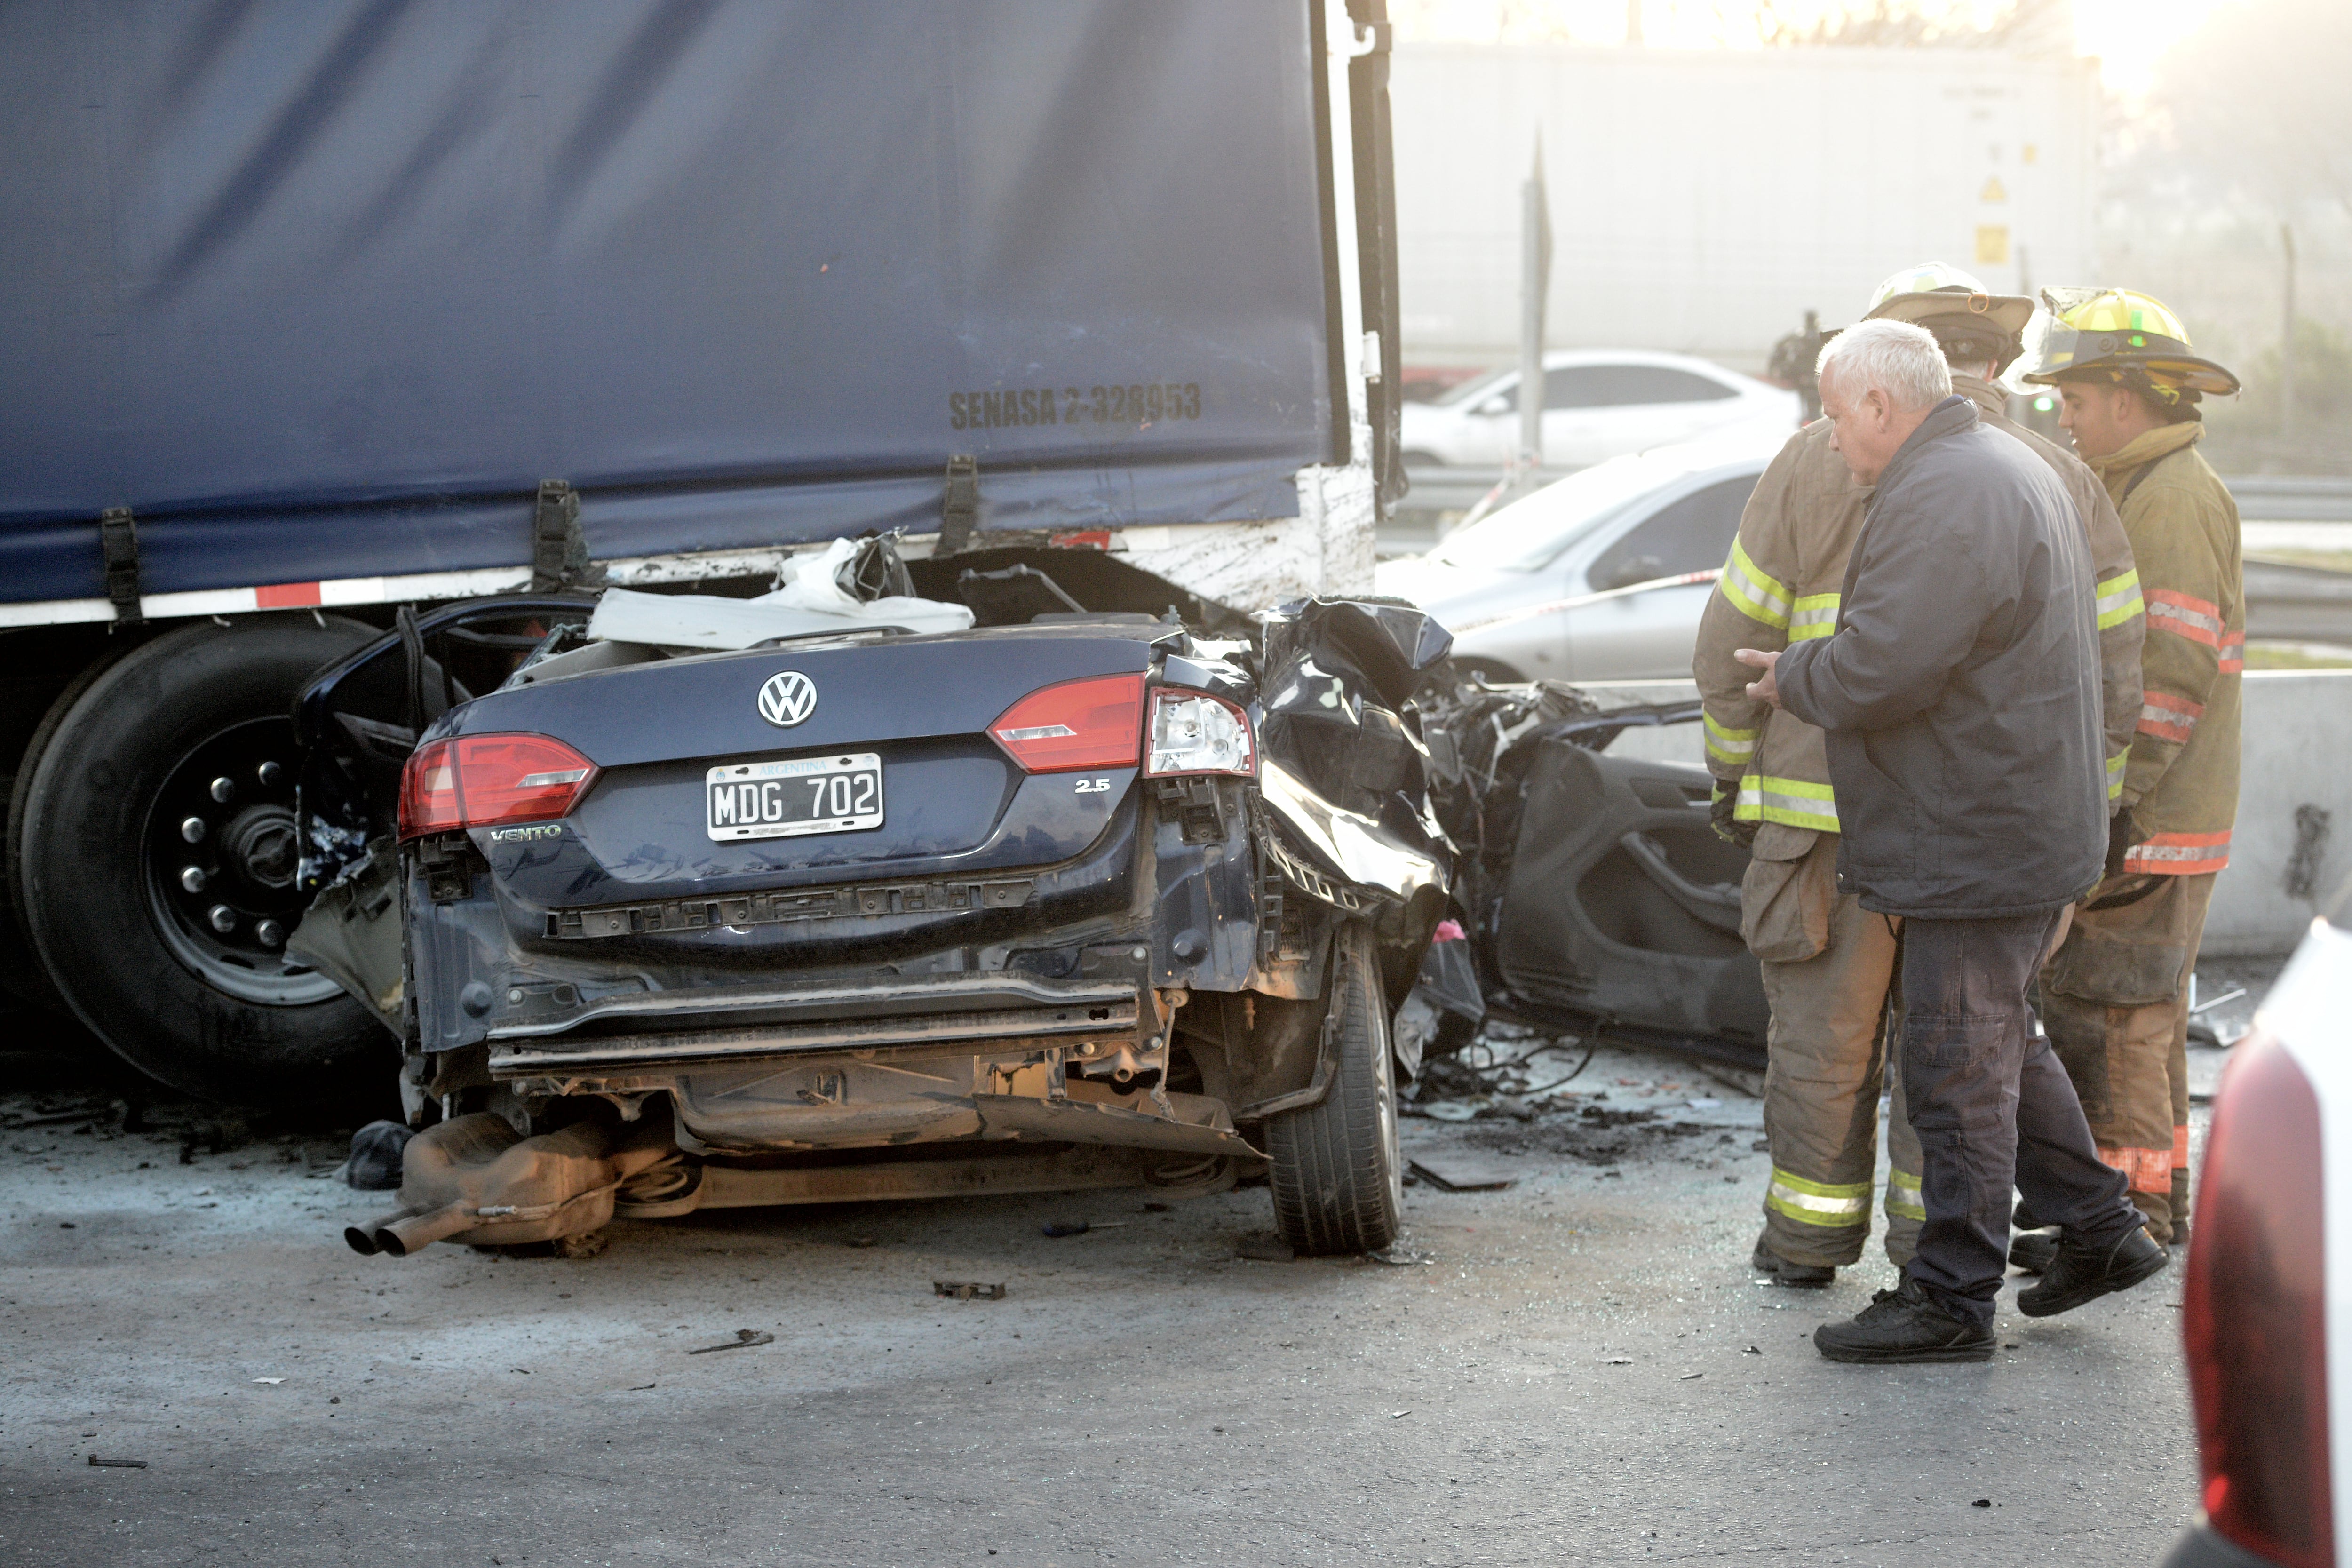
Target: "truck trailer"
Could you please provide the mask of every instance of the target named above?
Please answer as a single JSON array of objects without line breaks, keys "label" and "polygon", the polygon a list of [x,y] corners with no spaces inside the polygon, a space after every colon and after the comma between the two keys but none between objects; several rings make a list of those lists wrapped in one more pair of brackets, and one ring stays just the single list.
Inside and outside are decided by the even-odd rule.
[{"label": "truck trailer", "polygon": [[1097,552],[1224,607],[1369,586],[1375,521],[1402,489],[1386,365],[1397,344],[1383,1],[878,0],[861,5],[682,0],[273,0],[231,8],[26,0],[0,13],[0,768],[6,768],[5,983],[27,1005],[74,1017],[136,1068],[187,1091],[253,1101],[315,1097],[385,1073],[380,1021],[287,944],[308,903],[292,700],[314,671],[403,623],[405,607],[521,591],[761,591],[813,545],[878,532],[912,561],[986,545]]}]

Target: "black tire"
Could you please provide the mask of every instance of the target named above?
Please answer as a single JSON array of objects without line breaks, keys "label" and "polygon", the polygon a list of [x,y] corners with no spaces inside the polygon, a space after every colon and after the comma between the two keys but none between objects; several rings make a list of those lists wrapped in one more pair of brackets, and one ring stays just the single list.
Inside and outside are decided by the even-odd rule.
[{"label": "black tire", "polygon": [[107,651],[77,673],[48,707],[17,761],[17,771],[9,780],[5,854],[6,881],[5,908],[0,908],[0,985],[37,1011],[70,1019],[71,1009],[51,979],[29,935],[22,877],[21,826],[35,765],[67,713],[104,671],[136,647],[134,642]]},{"label": "black tire", "polygon": [[[285,756],[275,780],[294,771],[289,711],[296,690],[317,668],[376,635],[360,623],[292,616],[174,629],[114,659],[58,713],[17,791],[10,826],[23,921],[50,978],[71,1012],[125,1060],[169,1086],[222,1100],[288,1105],[345,1101],[390,1072],[390,1042],[377,1021],[329,982],[263,949],[260,936],[215,941],[171,897],[173,860],[207,858],[226,864],[232,829],[268,835],[269,857],[236,862],[282,874],[288,784],[248,784],[249,799],[223,805],[217,856],[174,847],[174,826],[156,814],[174,812],[191,766],[201,773],[246,743]],[[299,895],[216,866],[205,897],[254,934],[273,919],[279,935],[299,916]]]},{"label": "black tire", "polygon": [[1381,1250],[1393,1243],[1402,1226],[1402,1190],[1393,1064],[1386,1006],[1371,933],[1363,922],[1349,922],[1334,938],[1339,945],[1328,1006],[1336,1015],[1336,1063],[1328,1093],[1319,1104],[1270,1117],[1265,1126],[1276,1228],[1300,1255],[1346,1254]]}]

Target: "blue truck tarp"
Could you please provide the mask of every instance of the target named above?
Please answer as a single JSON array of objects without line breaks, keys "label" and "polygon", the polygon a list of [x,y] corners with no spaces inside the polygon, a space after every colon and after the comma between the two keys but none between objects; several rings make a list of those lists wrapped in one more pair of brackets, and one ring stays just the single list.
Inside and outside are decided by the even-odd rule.
[{"label": "blue truck tarp", "polygon": [[887,528],[936,529],[949,457],[978,458],[983,528],[1083,529],[1296,515],[1295,470],[1335,458],[1328,226],[1308,0],[13,0],[0,24],[0,602],[101,596],[101,510],[133,510],[147,593],[510,565],[529,562],[531,498],[541,479],[571,482],[599,558],[743,548]]}]

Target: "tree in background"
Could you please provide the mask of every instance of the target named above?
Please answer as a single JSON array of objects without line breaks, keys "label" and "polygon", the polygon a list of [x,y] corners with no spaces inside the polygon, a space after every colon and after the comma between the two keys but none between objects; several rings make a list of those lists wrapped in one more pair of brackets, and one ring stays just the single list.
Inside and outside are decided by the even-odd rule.
[{"label": "tree in background", "polygon": [[2239,371],[2248,390],[2235,404],[2208,406],[2214,460],[2225,468],[2352,470],[2345,418],[2352,410],[2352,363],[2342,325],[2352,313],[2352,8],[2336,0],[2242,0],[2217,8],[2198,31],[2167,55],[2145,103],[2115,106],[2107,201],[2101,219],[2105,282],[2145,288],[2180,310],[2200,344]]}]

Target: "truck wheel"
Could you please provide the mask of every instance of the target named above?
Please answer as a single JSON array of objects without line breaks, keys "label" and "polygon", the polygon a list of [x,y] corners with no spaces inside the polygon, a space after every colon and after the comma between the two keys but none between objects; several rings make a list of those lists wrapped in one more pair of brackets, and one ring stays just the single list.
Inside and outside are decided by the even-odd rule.
[{"label": "truck wheel", "polygon": [[1265,1128],[1276,1220],[1280,1234],[1303,1256],[1382,1250],[1395,1239],[1402,1226],[1402,1176],[1391,1049],[1378,964],[1369,927],[1351,921],[1336,937],[1340,948],[1328,1005],[1336,1022],[1336,1058],[1328,1093],[1319,1104],[1270,1117]]},{"label": "truck wheel", "polygon": [[70,1010],[126,1060],[169,1085],[197,1094],[250,1102],[312,1101],[358,1087],[369,1067],[391,1075],[391,1052],[381,1025],[330,979],[287,955],[283,942],[309,900],[296,889],[294,693],[316,668],[376,635],[358,623],[288,617],[230,626],[198,625],[166,633],[119,658],[61,706],[16,794],[9,831],[21,918],[47,973]]}]

